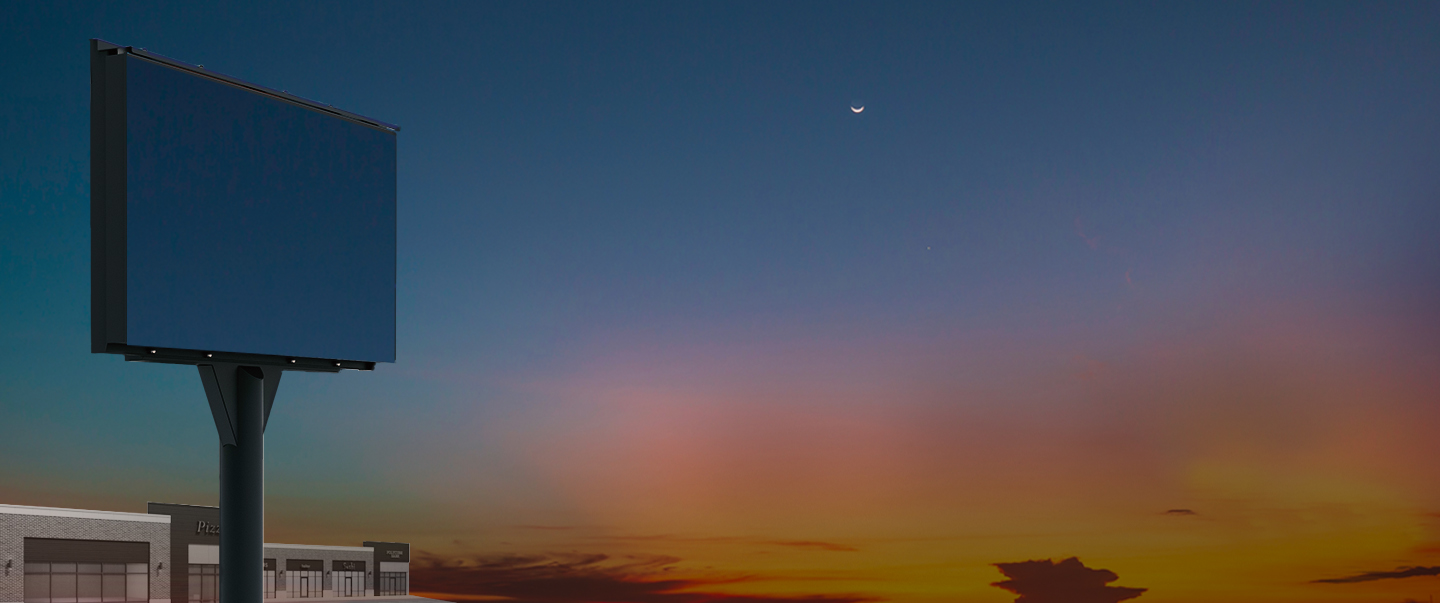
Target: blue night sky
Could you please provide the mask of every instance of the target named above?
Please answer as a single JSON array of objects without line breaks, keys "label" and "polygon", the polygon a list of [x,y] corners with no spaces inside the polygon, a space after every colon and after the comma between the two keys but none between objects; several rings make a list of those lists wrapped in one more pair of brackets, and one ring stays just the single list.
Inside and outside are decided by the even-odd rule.
[{"label": "blue night sky", "polygon": [[318,544],[407,541],[419,550],[415,591],[540,602],[856,601],[1009,601],[1029,588],[1011,564],[1042,559],[1061,581],[1070,556],[1146,591],[1138,601],[1402,601],[1440,590],[1436,576],[1314,582],[1404,567],[1440,567],[1440,469],[1440,354],[1440,3],[538,3],[0,3],[0,504],[143,511],[145,501],[216,504],[217,440],[195,369],[89,354],[89,38],[138,47],[398,125],[397,361],[370,373],[286,374],[267,435],[267,540]]}]

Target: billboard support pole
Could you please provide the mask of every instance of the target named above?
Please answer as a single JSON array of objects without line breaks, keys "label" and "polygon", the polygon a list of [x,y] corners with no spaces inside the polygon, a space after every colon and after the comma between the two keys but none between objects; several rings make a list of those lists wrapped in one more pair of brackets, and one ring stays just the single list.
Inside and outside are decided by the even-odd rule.
[{"label": "billboard support pole", "polygon": [[274,367],[245,366],[230,364],[198,365],[220,439],[220,564],[219,597],[220,603],[260,603],[263,598],[263,554],[264,520],[263,434],[282,370]]}]

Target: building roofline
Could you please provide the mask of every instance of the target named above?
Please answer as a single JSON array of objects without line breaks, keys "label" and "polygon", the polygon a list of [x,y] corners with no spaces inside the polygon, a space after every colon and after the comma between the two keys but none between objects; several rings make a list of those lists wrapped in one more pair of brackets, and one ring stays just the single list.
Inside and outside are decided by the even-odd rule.
[{"label": "building roofline", "polygon": [[208,509],[219,509],[219,506],[197,505],[178,503],[159,502],[151,501],[147,501],[147,505],[156,505],[171,506]]},{"label": "building roofline", "polygon": [[272,543],[264,543],[263,547],[309,550],[325,550],[338,551],[361,552],[369,552],[373,553],[373,547],[334,546],[328,545],[308,545],[294,544]]},{"label": "building roofline", "polygon": [[169,515],[91,510],[0,504],[0,514],[29,515],[123,521],[128,521],[170,524],[172,519]]}]

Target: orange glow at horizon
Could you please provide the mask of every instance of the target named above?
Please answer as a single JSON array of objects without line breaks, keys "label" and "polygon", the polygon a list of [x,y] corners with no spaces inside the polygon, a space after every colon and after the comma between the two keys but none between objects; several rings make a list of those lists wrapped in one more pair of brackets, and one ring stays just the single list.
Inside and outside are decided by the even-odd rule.
[{"label": "orange glow at horizon", "polygon": [[[597,364],[593,376],[537,389],[576,401],[565,416],[541,413],[486,427],[483,434],[539,481],[564,512],[532,512],[533,525],[497,530],[506,545],[435,547],[434,560],[482,558],[487,551],[539,555],[563,551],[669,557],[666,569],[625,575],[639,581],[686,577],[697,582],[676,591],[741,596],[798,596],[822,592],[903,601],[1013,601],[1014,595],[989,585],[1001,578],[993,563],[1069,558],[1119,574],[1117,585],[1149,589],[1137,600],[1182,603],[1221,600],[1354,602],[1422,597],[1439,579],[1432,576],[1332,583],[1318,581],[1439,563],[1440,493],[1432,467],[1412,459],[1440,451],[1429,426],[1440,424],[1433,359],[1366,358],[1325,343],[1343,340],[1353,350],[1388,336],[1379,325],[1328,323],[1324,329],[1299,329],[1296,324],[1244,325],[1216,344],[1159,346],[1098,364],[1071,350],[1018,349],[1008,352],[1056,359],[1033,363],[1047,370],[997,388],[983,378],[914,380],[915,370],[863,388],[816,379],[799,369],[790,382],[770,375],[721,388],[702,374],[703,388],[648,373],[631,385],[622,375],[644,359]],[[875,355],[846,360],[864,372],[869,357],[891,368],[905,365],[904,353],[881,345]],[[763,374],[764,358],[747,365]]]}]

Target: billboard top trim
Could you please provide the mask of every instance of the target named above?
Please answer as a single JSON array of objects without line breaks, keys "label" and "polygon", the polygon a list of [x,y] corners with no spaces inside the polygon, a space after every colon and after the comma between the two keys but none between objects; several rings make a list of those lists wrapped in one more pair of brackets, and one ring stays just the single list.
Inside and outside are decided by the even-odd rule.
[{"label": "billboard top trim", "polygon": [[198,65],[192,65],[139,48],[118,45],[96,38],[92,42],[94,51],[112,51],[123,54],[129,54],[201,76],[276,98],[364,125],[392,132],[399,132],[399,126],[339,109],[331,105],[308,99],[283,91],[273,89],[218,73]]}]

